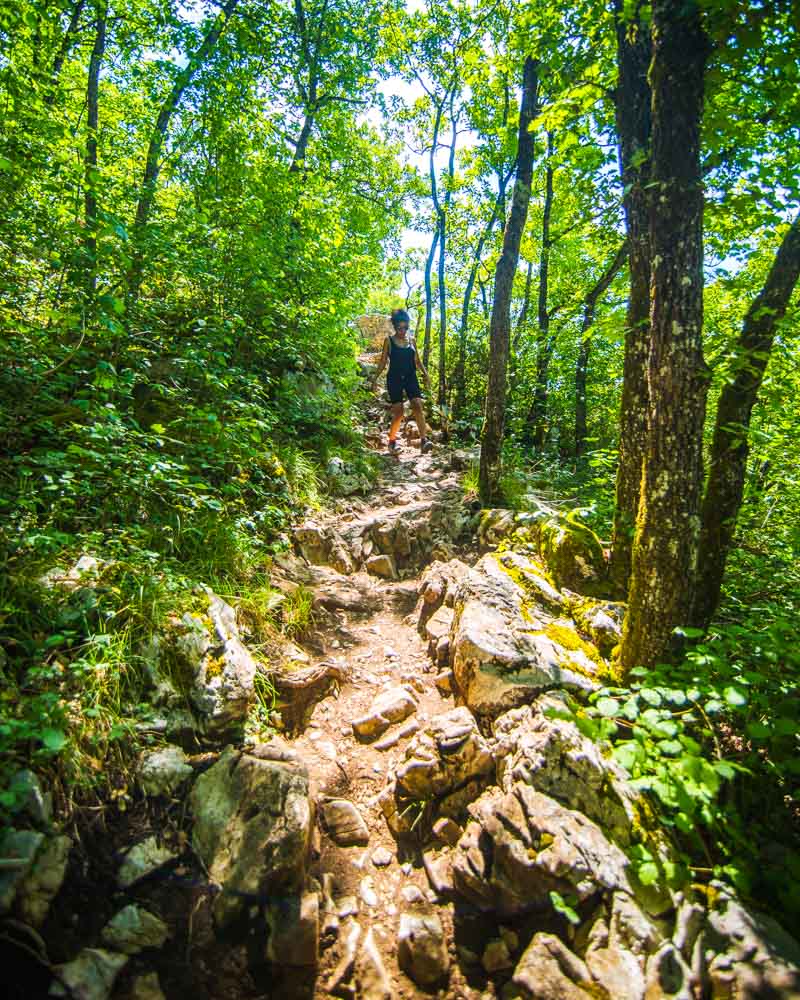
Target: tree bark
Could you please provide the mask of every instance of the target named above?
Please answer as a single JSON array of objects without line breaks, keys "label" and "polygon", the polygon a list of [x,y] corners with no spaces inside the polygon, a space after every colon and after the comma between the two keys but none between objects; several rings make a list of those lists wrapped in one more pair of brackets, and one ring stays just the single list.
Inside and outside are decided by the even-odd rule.
[{"label": "tree bark", "polygon": [[523,300],[522,306],[517,321],[514,334],[512,349],[515,354],[518,350],[523,332],[526,326],[531,296],[532,281],[533,261],[528,262]]},{"label": "tree bark", "polygon": [[717,408],[709,474],[702,511],[698,574],[692,618],[692,625],[706,630],[718,605],[726,561],[731,548],[738,514],[742,503],[749,446],[749,433],[752,411],[771,353],[777,326],[784,314],[800,275],[800,217],[797,217],[785,235],[764,286],[749,308],[739,337],[733,351],[731,380],[723,386]]},{"label": "tree bark", "polygon": [[625,328],[624,371],[619,430],[619,456],[612,542],[611,577],[618,596],[626,597],[630,575],[632,543],[638,507],[647,425],[647,357],[649,341],[650,283],[650,252],[648,206],[648,185],[650,177],[651,93],[647,76],[652,50],[649,32],[638,17],[628,21],[623,14],[623,0],[616,0],[618,81],[616,91],[616,115],[620,168],[624,192],[623,201],[629,245],[630,289]]},{"label": "tree bark", "polygon": [[447,91],[436,107],[432,140],[429,159],[429,177],[431,189],[431,195],[435,216],[435,229],[430,252],[426,262],[425,277],[426,306],[425,321],[425,332],[423,346],[423,363],[427,371],[430,359],[433,303],[432,282],[431,275],[436,248],[441,237],[441,207],[439,201],[435,162],[435,155],[438,148],[438,140],[444,108],[447,98]]},{"label": "tree bark", "polygon": [[106,43],[107,9],[106,3],[98,2],[95,7],[96,17],[95,39],[90,59],[87,84],[87,133],[84,157],[84,228],[85,286],[86,302],[89,312],[93,312],[97,273],[97,182],[98,148],[97,134],[99,122],[99,76]]},{"label": "tree bark", "polygon": [[429,362],[431,346],[432,313],[433,305],[432,280],[432,269],[440,234],[439,234],[438,219],[434,230],[431,245],[426,261],[424,276],[425,300],[425,323],[422,352],[424,365],[427,371]]},{"label": "tree bark", "polygon": [[482,259],[483,249],[501,212],[501,206],[504,205],[506,188],[511,175],[511,170],[507,175],[498,174],[498,193],[494,203],[492,213],[479,238],[463,296],[461,316],[458,337],[458,358],[453,377],[455,391],[454,410],[455,415],[462,413],[466,403],[465,373],[466,361],[466,346],[470,307],[475,284]]},{"label": "tree bark", "polygon": [[54,58],[49,81],[50,92],[45,95],[44,104],[51,107],[54,102],[56,95],[56,89],[63,65],[75,40],[80,19],[86,0],[78,0],[73,6],[70,20],[58,51]]},{"label": "tree bark", "polygon": [[525,61],[523,75],[523,92],[520,111],[517,164],[517,171],[509,217],[504,231],[503,248],[495,270],[495,284],[490,323],[490,351],[485,418],[482,431],[479,476],[480,497],[484,506],[490,506],[497,499],[506,409],[506,382],[510,337],[510,310],[514,276],[518,265],[520,245],[527,217],[533,168],[534,138],[530,128],[538,109],[538,61],[529,56]]},{"label": "tree bark", "polygon": [[449,182],[445,192],[444,203],[439,210],[439,219],[440,233],[438,275],[440,312],[439,323],[439,362],[437,404],[441,407],[445,407],[447,398],[446,371],[446,338],[447,324],[445,267],[447,218],[452,196],[452,188],[455,164],[455,150],[457,138],[457,118],[454,114],[453,108],[455,93],[455,87],[450,96],[451,140],[447,174]]},{"label": "tree bark", "polygon": [[652,91],[652,180],[654,192],[650,205],[651,258],[651,340],[648,362],[649,398],[647,444],[632,561],[631,585],[620,655],[623,670],[662,662],[671,655],[674,629],[690,623],[699,536],[703,431],[708,374],[702,355],[703,287],[703,194],[700,161],[700,133],[705,65],[709,50],[697,3],[656,0],[653,6],[653,57],[650,72]]},{"label": "tree bark", "polygon": [[595,284],[586,295],[584,302],[580,344],[576,367],[575,451],[576,459],[580,460],[586,451],[587,425],[586,388],[591,346],[591,330],[594,323],[597,304],[600,298],[607,290],[627,259],[629,241],[625,240],[612,261]]},{"label": "tree bark", "polygon": [[550,333],[550,315],[547,308],[549,285],[549,262],[551,245],[550,234],[550,226],[553,198],[553,169],[551,163],[553,148],[552,133],[547,133],[547,159],[544,199],[537,307],[537,348],[536,375],[533,403],[528,418],[528,424],[532,429],[531,439],[535,449],[540,452],[544,447],[546,428],[548,381],[549,366],[554,346]]},{"label": "tree bark", "polygon": [[186,65],[178,74],[168,95],[162,104],[150,137],[135,219],[133,237],[134,250],[132,263],[128,276],[128,294],[130,301],[135,302],[138,297],[143,275],[144,254],[143,241],[155,196],[156,186],[161,168],[160,157],[163,144],[171,119],[185,91],[216,45],[241,0],[227,0],[199,47],[190,57]]}]

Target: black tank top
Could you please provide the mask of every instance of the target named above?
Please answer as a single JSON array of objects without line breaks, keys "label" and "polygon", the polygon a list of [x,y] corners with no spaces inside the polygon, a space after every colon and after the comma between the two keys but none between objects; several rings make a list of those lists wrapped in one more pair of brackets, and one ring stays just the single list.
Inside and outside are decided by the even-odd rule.
[{"label": "black tank top", "polygon": [[390,335],[390,352],[388,377],[407,377],[413,374],[415,370],[415,352],[413,346],[401,347],[395,344],[393,339]]}]

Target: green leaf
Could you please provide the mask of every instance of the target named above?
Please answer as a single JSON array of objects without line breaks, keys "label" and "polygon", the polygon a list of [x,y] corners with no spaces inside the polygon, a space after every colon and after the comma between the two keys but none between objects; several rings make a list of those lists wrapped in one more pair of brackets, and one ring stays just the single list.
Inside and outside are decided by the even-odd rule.
[{"label": "green leaf", "polygon": [[724,696],[727,703],[734,707],[741,707],[747,704],[747,698],[746,693],[735,687],[730,686],[724,689]]},{"label": "green leaf", "polygon": [[646,861],[638,866],[637,871],[638,878],[642,885],[651,885],[657,882],[659,877],[659,869],[656,863],[651,861]]},{"label": "green leaf", "polygon": [[615,699],[607,697],[600,697],[595,706],[600,715],[607,717],[613,717],[617,715],[619,710],[619,702]]},{"label": "green leaf", "polygon": [[64,746],[67,740],[65,733],[63,731],[52,728],[47,728],[41,731],[40,737],[43,744],[46,749],[54,753],[58,753]]},{"label": "green leaf", "polygon": [[570,903],[575,901],[570,897],[569,902],[562,897],[557,891],[551,890],[549,896],[554,909],[561,914],[574,926],[578,926],[581,922],[578,914]]}]

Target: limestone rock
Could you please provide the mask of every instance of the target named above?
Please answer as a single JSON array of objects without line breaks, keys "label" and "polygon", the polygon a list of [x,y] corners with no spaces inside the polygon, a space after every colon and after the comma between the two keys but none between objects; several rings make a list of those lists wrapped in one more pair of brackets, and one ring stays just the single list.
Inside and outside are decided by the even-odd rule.
[{"label": "limestone rock", "polygon": [[442,924],[437,914],[414,911],[409,911],[401,913],[398,934],[398,961],[401,969],[416,983],[421,986],[431,986],[444,978],[449,970],[449,958],[445,942]]},{"label": "limestone rock", "polygon": [[723,890],[709,915],[704,945],[711,958],[708,968],[713,1000],[755,1000],[768,997],[800,998],[800,943],[786,932],[775,920],[767,915],[748,910],[733,896]]},{"label": "limestone rock", "polygon": [[394,580],[398,578],[397,570],[393,556],[388,554],[380,554],[369,557],[366,561],[366,568],[368,573],[385,579]]},{"label": "limestone rock", "polygon": [[139,780],[145,793],[149,795],[171,795],[192,773],[192,769],[188,762],[186,755],[180,747],[174,746],[167,746],[158,750],[145,754],[139,769]]},{"label": "limestone rock", "polygon": [[164,994],[161,988],[158,976],[156,972],[149,972],[136,977],[131,986],[128,996],[128,1000],[165,1000]]},{"label": "limestone rock", "polygon": [[174,640],[175,651],[184,662],[191,677],[190,699],[204,726],[208,737],[217,738],[241,732],[254,695],[255,661],[240,637],[236,621],[235,611],[219,597],[209,592],[208,615],[186,613],[181,620],[181,628]]},{"label": "limestone rock", "polygon": [[605,581],[607,566],[602,546],[592,531],[583,525],[559,517],[539,522],[539,550],[557,587],[570,589],[582,594],[601,593]]},{"label": "limestone rock", "polygon": [[128,888],[165,865],[177,859],[177,853],[166,847],[158,844],[157,838],[153,835],[132,847],[125,855],[117,875],[118,885],[122,888]]},{"label": "limestone rock", "polygon": [[448,817],[441,817],[433,824],[432,831],[441,842],[454,847],[463,834],[463,830],[455,821]]},{"label": "limestone rock", "polygon": [[392,1000],[392,985],[374,940],[372,927],[364,937],[355,962],[355,970],[359,1000]]},{"label": "limestone rock", "polygon": [[333,841],[340,846],[346,846],[366,845],[369,841],[369,831],[366,824],[356,806],[347,800],[335,799],[324,801],[321,805],[322,820],[326,830]]},{"label": "limestone rock", "polygon": [[374,851],[371,857],[372,864],[376,867],[380,868],[387,867],[392,863],[394,856],[387,848],[381,846]]},{"label": "limestone rock", "polygon": [[486,554],[466,577],[460,588],[451,635],[451,659],[458,691],[468,706],[478,715],[493,717],[532,700],[543,691],[558,687],[586,691],[596,688],[599,665],[580,648],[569,650],[547,635],[546,627],[551,617],[541,609],[541,587],[533,588],[532,581],[537,580],[545,587],[549,586],[536,575],[534,565],[510,551],[500,555]]},{"label": "limestone rock", "polygon": [[567,949],[565,945],[554,935],[537,932],[523,954],[515,970],[512,981],[526,1000],[591,1000],[598,995],[592,988],[589,971],[584,963]]},{"label": "limestone rock", "polygon": [[127,955],[134,955],[147,948],[161,948],[168,936],[168,927],[161,919],[137,904],[130,904],[116,914],[103,929],[101,935],[103,942],[111,948]]},{"label": "limestone rock", "polygon": [[679,951],[671,942],[666,942],[653,954],[647,960],[645,975],[645,1000],[693,1000],[695,994],[692,988],[692,972]]},{"label": "limestone rock", "polygon": [[11,790],[21,803],[18,815],[27,817],[34,825],[40,828],[46,828],[52,821],[52,797],[51,793],[44,791],[39,778],[34,772],[28,769],[22,769],[13,776],[10,784]]},{"label": "limestone rock", "polygon": [[57,978],[50,989],[50,995],[59,997],[68,996],[74,1000],[107,1000],[111,993],[115,981],[119,973],[129,960],[128,956],[101,949],[86,948],[72,961],[56,967]]},{"label": "limestone rock", "polygon": [[611,947],[629,952],[637,957],[642,958],[656,950],[663,940],[664,936],[656,923],[644,913],[631,896],[621,891],[614,895],[611,914],[609,933]]},{"label": "limestone rock", "polygon": [[401,722],[416,711],[417,701],[406,687],[394,687],[377,695],[372,704],[368,713],[352,722],[352,727],[355,734],[361,741],[371,741],[376,739],[380,736],[394,723]]},{"label": "limestone rock", "polygon": [[[380,804],[391,830],[397,834],[408,833],[415,817],[405,812],[409,803],[435,801],[440,809],[447,798],[466,788],[466,800],[474,800],[494,776],[495,765],[494,758],[475,721],[468,709],[462,707],[437,715],[408,746],[394,778],[381,795]],[[454,818],[463,804],[451,800],[447,814]]]},{"label": "limestone rock", "polygon": [[319,898],[316,892],[307,892],[300,894],[278,895],[270,900],[264,910],[269,931],[266,953],[267,960],[276,964],[292,966],[317,966],[319,961]]},{"label": "limestone rock", "polygon": [[46,919],[51,903],[61,888],[66,872],[69,854],[72,845],[69,837],[65,835],[54,835],[47,838],[39,851],[18,892],[17,905],[21,919],[35,927],[41,926]]},{"label": "limestone rock", "polygon": [[496,938],[489,941],[484,950],[481,960],[481,964],[488,973],[493,974],[513,967],[508,946],[504,940]]},{"label": "limestone rock", "polygon": [[356,920],[349,920],[345,928],[341,957],[336,967],[327,982],[325,988],[328,993],[337,994],[343,989],[347,989],[347,995],[352,996],[355,992],[347,986],[353,975],[358,955],[358,947],[362,934],[362,929]]},{"label": "limestone rock", "polygon": [[449,635],[450,630],[454,616],[453,609],[443,605],[427,620],[424,627],[425,631],[425,635],[435,649],[440,639]]},{"label": "limestone rock", "polygon": [[636,802],[642,797],[632,789],[622,768],[601,753],[597,744],[582,736],[572,721],[549,717],[544,713],[564,707],[556,697],[544,696],[534,704],[509,711],[495,720],[493,732],[497,741],[498,783],[508,791],[520,780],[571,808],[582,812],[601,826],[608,835],[624,848],[631,843],[636,822]]},{"label": "limestone rock", "polygon": [[628,859],[617,846],[607,840],[600,828],[580,813],[565,809],[554,800],[519,782],[508,794],[492,788],[469,808],[473,817],[458,845],[453,864],[454,885],[457,891],[481,908],[494,911],[502,918],[515,917],[547,904],[550,891],[575,894],[581,902],[596,894],[606,894],[618,890],[631,891],[627,875]]},{"label": "limestone rock", "polygon": [[269,748],[264,747],[264,757],[225,750],[215,765],[197,779],[191,793],[190,802],[194,814],[193,845],[206,866],[211,879],[223,888],[214,905],[214,915],[219,925],[225,927],[241,915],[250,900],[260,900],[277,889],[296,890],[303,882],[313,826],[313,809],[309,797],[308,776],[305,768],[295,762],[269,759]]},{"label": "limestone rock", "polygon": [[609,656],[616,645],[621,641],[623,621],[626,607],[623,603],[610,601],[598,602],[587,600],[573,601],[572,614],[581,632],[587,635],[604,656]]},{"label": "limestone rock", "polygon": [[351,574],[355,568],[345,542],[331,526],[322,525],[312,520],[308,520],[294,529],[295,541],[304,558],[313,565],[329,565],[342,574]]},{"label": "limestone rock", "polygon": [[631,953],[612,947],[606,948],[592,948],[586,953],[585,962],[593,981],[600,985],[613,1000],[643,1000],[645,993],[645,982],[643,969],[639,961]]},{"label": "limestone rock", "polygon": [[0,916],[10,911],[18,891],[32,867],[35,858],[45,841],[45,835],[39,832],[28,830],[17,830],[10,828],[3,832],[0,842],[0,856],[8,861],[0,873]]}]

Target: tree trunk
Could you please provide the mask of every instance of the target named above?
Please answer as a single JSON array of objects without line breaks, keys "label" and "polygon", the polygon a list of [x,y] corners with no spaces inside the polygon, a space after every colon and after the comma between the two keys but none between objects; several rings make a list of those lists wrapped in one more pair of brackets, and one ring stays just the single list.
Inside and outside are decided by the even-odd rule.
[{"label": "tree trunk", "polygon": [[431,246],[426,261],[424,276],[425,298],[425,323],[422,354],[424,367],[427,371],[429,362],[431,346],[432,312],[433,305],[432,282],[431,274],[439,238],[438,218],[434,231]]},{"label": "tree trunk", "polygon": [[594,323],[597,303],[602,295],[607,291],[617,273],[621,270],[628,256],[628,240],[622,244],[614,258],[597,282],[587,294],[584,300],[583,317],[578,357],[576,365],[575,453],[576,459],[580,460],[586,449],[587,423],[586,389],[591,343],[591,330]]},{"label": "tree trunk", "polygon": [[620,167],[624,193],[623,200],[629,246],[630,288],[625,329],[624,374],[620,413],[619,452],[612,544],[611,575],[615,589],[622,599],[626,596],[629,582],[634,528],[638,509],[647,424],[647,357],[649,341],[650,283],[650,254],[648,204],[648,186],[650,175],[651,93],[647,76],[652,50],[649,32],[639,19],[626,20],[623,14],[623,0],[616,0],[618,81],[616,91],[616,114]]},{"label": "tree trunk", "polygon": [[144,254],[143,241],[155,196],[156,186],[161,167],[160,154],[170,121],[184,93],[198,71],[212,52],[240,0],[227,0],[196,52],[190,56],[186,65],[178,74],[172,87],[160,110],[150,138],[135,219],[133,237],[134,250],[132,263],[128,276],[128,298],[134,303],[137,299],[143,276]]},{"label": "tree trunk", "polygon": [[540,452],[544,447],[546,427],[548,379],[549,366],[554,346],[550,333],[550,317],[547,307],[549,284],[550,226],[553,198],[553,169],[551,163],[553,151],[553,142],[552,133],[547,133],[547,162],[545,184],[545,197],[543,209],[542,240],[540,259],[537,313],[537,349],[536,376],[533,403],[528,418],[528,423],[532,428],[531,440],[535,449]]},{"label": "tree trunk", "polygon": [[452,185],[454,176],[455,152],[457,137],[457,117],[453,112],[455,92],[454,88],[450,98],[450,112],[452,132],[448,165],[448,185],[445,192],[444,203],[439,212],[439,221],[440,231],[438,276],[440,312],[439,335],[439,365],[437,402],[440,407],[445,407],[447,398],[446,377],[446,333],[447,325],[445,267],[447,216],[452,197]]},{"label": "tree trunk", "polygon": [[490,236],[497,218],[501,216],[501,207],[505,201],[505,191],[512,172],[499,176],[498,192],[491,215],[478,241],[464,293],[458,339],[458,358],[453,377],[455,391],[454,414],[462,413],[466,403],[465,379],[466,345],[470,306],[478,271],[481,265],[483,250],[486,241]]},{"label": "tree trunk", "polygon": [[90,59],[87,84],[87,134],[84,158],[84,255],[85,259],[84,286],[87,307],[90,315],[94,312],[97,270],[97,182],[98,148],[97,135],[99,120],[99,77],[106,41],[107,5],[99,1],[95,7],[96,17],[95,39]]},{"label": "tree trunk", "polygon": [[447,91],[441,101],[436,107],[432,140],[429,159],[429,176],[432,200],[435,216],[435,229],[430,252],[426,262],[425,277],[426,306],[425,331],[423,346],[423,363],[427,371],[430,358],[433,303],[433,299],[431,273],[437,245],[441,238],[441,207],[439,202],[435,160],[435,156],[438,146],[438,140],[444,108],[447,98]]},{"label": "tree trunk", "polygon": [[633,551],[630,593],[620,653],[622,670],[659,663],[672,653],[673,631],[690,623],[699,536],[703,431],[708,374],[702,355],[703,287],[703,193],[700,163],[700,125],[703,102],[704,71],[709,48],[695,1],[677,5],[674,0],[656,0],[653,6],[653,57],[650,72],[652,91],[652,180],[654,192],[650,208],[651,255],[651,340],[648,362],[649,397],[647,443],[642,482],[642,491]]},{"label": "tree trunk", "polygon": [[522,334],[526,327],[531,295],[533,262],[532,260],[528,262],[523,300],[522,306],[517,321],[515,329],[512,348],[514,354],[518,351],[521,340]]},{"label": "tree trunk", "polygon": [[54,57],[49,84],[50,90],[45,96],[44,104],[49,107],[54,103],[56,95],[56,89],[63,65],[77,36],[77,31],[81,15],[85,4],[85,0],[77,0],[73,7],[71,17],[58,51]]},{"label": "tree trunk", "polygon": [[733,377],[723,388],[718,403],[711,454],[711,463],[702,512],[698,575],[692,618],[692,625],[706,629],[718,604],[724,571],[743,497],[749,441],[751,414],[768,363],[778,324],[785,312],[800,275],[800,216],[785,235],[763,288],[749,308],[733,353],[732,363]]},{"label": "tree trunk", "polygon": [[505,228],[502,252],[495,269],[495,284],[490,323],[490,350],[485,419],[482,431],[479,482],[480,497],[484,506],[490,506],[497,498],[506,409],[506,381],[510,336],[510,309],[514,278],[518,264],[520,245],[527,217],[533,168],[534,140],[530,127],[537,113],[538,85],[538,61],[528,56],[525,62],[523,76],[523,92],[520,113],[516,178],[509,217]]}]

